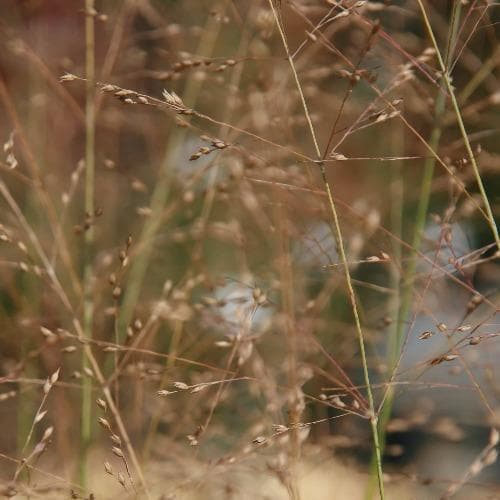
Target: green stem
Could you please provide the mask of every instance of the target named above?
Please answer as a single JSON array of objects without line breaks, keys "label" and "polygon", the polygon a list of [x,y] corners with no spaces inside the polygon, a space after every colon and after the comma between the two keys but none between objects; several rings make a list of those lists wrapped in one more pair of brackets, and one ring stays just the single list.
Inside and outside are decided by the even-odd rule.
[{"label": "green stem", "polygon": [[446,87],[454,109],[459,127],[473,170],[485,209],[488,223],[491,229],[498,249],[500,250],[500,238],[488,197],[483,184],[478,165],[475,158],[462,117],[459,105],[454,90],[449,72],[440,52],[437,42],[424,6],[421,0],[417,0],[419,4],[426,27],[433,44]]},{"label": "green stem", "polygon": [[314,145],[324,187],[327,194],[328,203],[333,221],[333,232],[336,242],[337,248],[343,267],[357,335],[368,401],[370,424],[377,466],[377,474],[380,498],[385,500],[382,465],[377,420],[372,389],[369,375],[368,364],[365,347],[365,341],[360,319],[356,297],[353,286],[349,268],[349,263],[346,255],[343,238],[336,207],[326,172],[315,131],[294,63],[288,45],[287,40],[272,0],[268,0],[270,5],[282,40],[298,91]]},{"label": "green stem", "polygon": [[[94,99],[95,85],[95,55],[94,14],[94,0],[85,0],[85,50],[86,72],[86,118],[85,122],[86,132],[85,159],[85,209],[86,217],[91,218],[94,213],[95,139],[95,103]],[[83,290],[84,288],[83,315],[83,329],[85,337],[92,338],[93,317],[94,309],[92,294],[92,288],[94,232],[91,223],[89,228],[85,231]],[[81,450],[79,460],[79,473],[81,486],[85,487],[87,482],[87,474],[86,465],[88,448],[92,437],[92,381],[90,377],[84,375],[82,389],[81,420]],[[87,357],[82,353],[82,365],[85,369],[88,365]]]},{"label": "green stem", "polygon": [[[154,240],[162,222],[162,214],[169,196],[172,178],[171,173],[171,166],[182,160],[178,158],[180,146],[186,138],[187,128],[176,128],[170,135],[166,148],[158,179],[150,202],[151,214],[146,221],[138,241],[141,245],[141,250],[132,260],[128,279],[118,321],[118,329],[121,342],[125,337],[127,328],[133,316],[135,306],[138,301],[143,282],[152,254]],[[202,36],[196,53],[205,56],[212,54],[220,29],[220,23],[210,15]],[[195,78],[189,78],[181,100],[193,108],[202,85],[201,81]]]},{"label": "green stem", "polygon": [[474,75],[471,79],[459,94],[458,100],[460,104],[464,104],[474,92],[481,84],[492,72],[499,63],[500,61],[500,46],[498,46],[491,57],[484,62],[479,70]]},{"label": "green stem", "polygon": [[[402,347],[407,320],[411,307],[418,255],[426,222],[432,187],[436,158],[433,156],[425,159],[419,201],[415,218],[415,223],[410,253],[403,282],[400,286],[400,301],[395,330],[390,337],[387,355],[387,362],[388,368],[393,378],[398,364],[400,352]],[[393,386],[389,384],[379,413],[379,434],[382,453],[385,448],[386,442],[386,433],[387,425],[392,415],[395,394]],[[446,107],[446,94],[439,89],[435,102],[434,117],[435,126],[432,131],[429,144],[431,150],[437,151],[442,133],[442,120]],[[461,9],[460,4],[456,4],[452,12],[450,22],[451,28],[447,43],[446,54],[446,65],[450,61],[457,34]],[[370,499],[373,495],[373,479],[367,489],[366,498]],[[375,457],[372,457],[372,471],[375,467]]]}]

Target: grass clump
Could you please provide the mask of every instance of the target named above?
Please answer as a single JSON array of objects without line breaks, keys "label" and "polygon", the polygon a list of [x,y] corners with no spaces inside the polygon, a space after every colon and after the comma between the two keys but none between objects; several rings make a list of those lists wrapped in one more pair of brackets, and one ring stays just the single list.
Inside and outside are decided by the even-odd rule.
[{"label": "grass clump", "polygon": [[494,475],[499,441],[495,361],[498,332],[498,129],[496,6],[486,2],[360,1],[175,2],[87,0],[50,6],[29,2],[2,6],[5,49],[1,59],[0,102],[6,118],[2,124],[3,154],[0,164],[1,393],[2,423],[14,431],[1,438],[1,491],[6,497],[91,498],[331,498],[334,489],[340,498],[474,497],[499,492]]}]

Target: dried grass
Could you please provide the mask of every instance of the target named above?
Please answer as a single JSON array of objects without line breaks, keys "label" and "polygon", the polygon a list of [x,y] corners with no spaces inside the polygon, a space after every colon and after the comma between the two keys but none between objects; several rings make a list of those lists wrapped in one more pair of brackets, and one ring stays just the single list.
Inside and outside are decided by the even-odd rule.
[{"label": "dried grass", "polygon": [[289,498],[293,499],[368,498],[386,498],[491,498],[499,494],[496,479],[499,411],[496,360],[498,356],[499,239],[495,219],[498,214],[498,14],[492,2],[354,1],[187,1],[170,3],[138,0],[42,4],[7,1],[2,7],[4,50],[0,60],[0,104],[6,117],[1,126],[0,211],[0,404],[4,434],[0,439],[0,491],[5,497],[62,498]]}]

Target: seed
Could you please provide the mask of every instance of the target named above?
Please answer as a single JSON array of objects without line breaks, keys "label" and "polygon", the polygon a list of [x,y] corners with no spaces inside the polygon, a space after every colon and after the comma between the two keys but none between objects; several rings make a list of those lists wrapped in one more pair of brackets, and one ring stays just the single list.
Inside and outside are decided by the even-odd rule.
[{"label": "seed", "polygon": [[102,410],[106,411],[107,409],[107,405],[106,401],[100,398],[98,398],[97,400],[96,398],[96,403]]},{"label": "seed", "polygon": [[69,73],[66,73],[66,74],[60,77],[59,80],[61,82],[67,82],[76,80],[78,78],[74,75]]},{"label": "seed", "polygon": [[418,338],[420,340],[424,340],[429,338],[433,336],[435,334],[431,331],[425,331],[421,333]]},{"label": "seed", "polygon": [[158,396],[167,396],[175,392],[172,391],[164,390],[158,390],[157,393]]},{"label": "seed", "polygon": [[116,455],[116,456],[120,458],[124,458],[124,456],[123,452],[120,447],[114,446],[111,449],[112,453]]},{"label": "seed", "polygon": [[189,388],[189,386],[183,382],[174,382],[172,385],[178,389],[183,390],[185,390]]},{"label": "seed", "polygon": [[110,438],[119,448],[121,445],[121,439],[118,435],[114,434],[113,433],[110,437]]},{"label": "seed", "polygon": [[252,440],[252,443],[258,445],[265,443],[268,440],[263,436],[259,436]]},{"label": "seed", "polygon": [[110,430],[110,424],[105,418],[99,417],[98,420],[99,425],[100,425],[104,428],[108,430]]},{"label": "seed", "polygon": [[287,431],[289,429],[285,426],[280,424],[276,424],[272,426],[272,430],[276,433],[282,433]]},{"label": "seed", "polygon": [[119,482],[122,486],[125,486],[125,478],[123,474],[124,473],[119,472],[117,478]]}]

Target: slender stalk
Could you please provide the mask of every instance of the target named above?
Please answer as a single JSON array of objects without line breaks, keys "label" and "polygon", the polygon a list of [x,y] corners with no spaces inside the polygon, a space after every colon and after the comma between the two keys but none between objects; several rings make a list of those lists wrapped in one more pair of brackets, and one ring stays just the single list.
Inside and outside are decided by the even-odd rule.
[{"label": "slender stalk", "polygon": [[49,223],[50,231],[61,255],[61,259],[66,268],[71,285],[77,296],[81,297],[81,280],[73,266],[73,260],[71,256],[69,246],[61,225],[57,210],[50,197],[47,190],[45,181],[42,175],[43,169],[38,160],[36,155],[31,146],[26,132],[16,109],[13,104],[11,95],[3,79],[0,77],[0,101],[4,106],[12,126],[16,131],[16,139],[19,145],[23,157],[32,179],[32,183],[44,213]]},{"label": "slender stalk", "polygon": [[[73,308],[64,288],[61,283],[55,271],[36,234],[32,228],[4,182],[0,178],[0,193],[4,199],[23,230],[26,234],[40,260],[54,291],[64,307],[73,318],[73,325],[79,338],[84,338],[84,332],[83,327]],[[84,343],[83,350],[89,362],[91,368],[102,390],[109,409],[114,418],[136,471],[147,499],[151,498],[149,492],[146,481],[136,454],[134,450],[120,414],[115,404],[108,386],[99,365],[92,352],[90,345]]]},{"label": "slender stalk", "polygon": [[[177,128],[171,133],[167,143],[158,179],[150,202],[151,214],[147,219],[138,240],[142,246],[141,252],[132,259],[130,271],[118,321],[118,328],[121,342],[125,337],[126,329],[132,318],[135,306],[139,297],[143,282],[152,254],[154,240],[162,222],[161,216],[169,196],[172,177],[171,169],[179,160],[179,148],[188,133],[186,128]],[[210,15],[195,53],[208,57],[213,51],[220,29],[220,23]],[[190,78],[181,99],[190,106],[194,106],[203,82],[195,78]]]},{"label": "slender stalk", "polygon": [[[417,261],[417,252],[420,247],[426,222],[432,187],[435,164],[435,159],[431,157],[424,162],[424,170],[415,221],[414,231],[411,245],[412,249],[409,258],[403,283],[400,287],[401,301],[397,319],[397,327],[395,336],[391,336],[387,357],[389,369],[394,370],[400,353],[406,324],[412,300]],[[439,92],[436,100],[434,116],[437,124],[431,134],[429,144],[435,151],[438,147],[442,131],[440,121],[445,111],[445,95]],[[381,415],[381,428],[383,427],[382,423],[386,424],[392,410],[393,386],[390,385],[388,391]]]},{"label": "slender stalk", "polygon": [[279,228],[279,248],[281,256],[279,268],[281,288],[282,305],[285,321],[285,330],[287,350],[287,365],[288,385],[292,394],[289,398],[288,408],[289,416],[288,424],[291,428],[289,449],[291,474],[287,486],[290,498],[294,500],[300,500],[300,491],[297,476],[297,470],[301,453],[300,436],[298,427],[301,417],[301,411],[296,390],[298,382],[297,373],[298,362],[297,355],[297,338],[294,299],[294,281],[290,251],[290,243],[287,225],[281,205],[277,211],[277,216]]},{"label": "slender stalk", "polygon": [[[183,323],[179,321],[175,321],[169,349],[169,356],[166,360],[164,374],[158,388],[163,389],[167,381],[169,375],[175,364],[176,357],[179,351],[183,327]],[[213,207],[216,189],[216,181],[219,169],[219,163],[217,163],[212,167],[208,183],[209,187],[203,205],[199,219],[203,233],[205,231],[211,211]],[[154,414],[151,420],[143,449],[143,459],[147,462],[150,456],[151,448],[158,426],[161,414],[159,412]],[[232,71],[228,87],[230,97],[234,95],[239,85],[244,66],[242,63],[234,67]],[[250,32],[245,24],[242,29],[239,47],[236,53],[238,57],[244,57],[247,50],[250,37]],[[193,253],[192,260],[197,261],[202,250],[203,244],[203,238],[199,238],[196,243]],[[229,122],[232,112],[232,108],[227,105],[222,122]],[[219,135],[223,140],[227,139],[229,130],[221,126]],[[192,272],[190,268],[188,275]]]},{"label": "slender stalk", "polygon": [[350,301],[353,314],[360,352],[364,378],[366,386],[369,408],[370,425],[377,465],[377,473],[380,498],[385,499],[381,456],[377,423],[378,418],[375,412],[374,398],[371,386],[366,353],[364,336],[359,315],[357,301],[352,282],[341,229],[336,207],[329,181],[328,181],[324,164],[314,128],[294,63],[288,45],[287,40],[272,0],[268,0],[270,4],[295,81],[313,142],[324,187],[327,194],[328,203],[333,221],[333,230],[338,252],[343,266]]},{"label": "slender stalk", "polygon": [[[413,237],[411,246],[412,246],[403,282],[400,286],[400,302],[395,329],[389,339],[389,345],[387,351],[387,363],[390,373],[394,372],[401,349],[408,315],[411,307],[418,254],[427,217],[435,165],[435,159],[431,157],[424,162],[424,170],[420,192]],[[385,448],[386,438],[386,428],[392,414],[394,399],[394,386],[389,383],[380,413],[379,433],[382,453]],[[442,92],[438,94],[435,106],[435,116],[437,120],[442,117],[445,107],[445,98]],[[442,133],[441,126],[437,125],[432,131],[430,143],[431,147],[436,151]],[[366,498],[372,498],[371,487],[367,491]],[[372,456],[372,463],[374,468],[374,461]]]},{"label": "slender stalk", "polygon": [[[94,0],[85,0],[85,40],[86,104],[85,129],[86,134],[85,153],[85,209],[86,217],[91,218],[94,213],[95,153],[95,57],[94,14],[92,14],[94,7]],[[94,306],[92,296],[92,289],[94,232],[91,224],[85,233],[84,243],[83,284],[84,293],[82,326],[84,334],[87,338],[92,338],[92,333]],[[88,449],[92,435],[92,381],[90,377],[84,377],[82,388],[81,417],[81,447],[79,461],[80,484],[85,487],[87,480],[86,462]],[[83,352],[82,357],[82,364],[85,369],[88,365],[87,356]]]},{"label": "slender stalk", "polygon": [[484,62],[479,70],[474,74],[472,78],[463,89],[458,96],[458,100],[460,104],[464,104],[475,91],[481,84],[492,72],[499,65],[500,61],[500,46],[498,46],[494,52],[491,57]]},{"label": "slender stalk", "polygon": [[[432,156],[425,159],[418,206],[416,214],[410,253],[403,282],[399,284],[400,298],[396,324],[389,338],[389,344],[387,352],[387,363],[391,376],[391,382],[395,375],[404,337],[407,320],[411,307],[418,255],[426,222],[432,187],[436,159]],[[386,440],[386,431],[387,425],[392,415],[395,394],[393,383],[389,385],[380,409],[379,426],[379,433],[382,453],[385,448]],[[438,89],[434,111],[434,121],[435,125],[430,136],[429,145],[433,151],[437,151],[442,133],[442,120],[446,107],[446,94]],[[446,65],[448,65],[452,55],[452,49],[455,45],[461,12],[461,6],[458,2],[452,10],[450,22],[450,31],[447,42],[446,51]],[[373,482],[370,483],[366,492],[366,499],[372,498]],[[372,456],[372,468],[375,468],[375,457]],[[398,260],[401,260],[401,253]]]},{"label": "slender stalk", "polygon": [[370,423],[374,448],[374,452],[377,474],[379,492],[381,500],[385,499],[381,452],[378,429],[378,417],[375,412],[375,408],[368,368],[364,337],[359,316],[356,298],[354,291],[350,274],[348,261],[345,251],[341,230],[335,205],[329,183],[326,176],[325,166],[321,164],[321,172],[330,208],[334,223],[335,233],[335,237],[343,266],[348,289],[348,293],[353,313],[360,351],[364,377],[367,393],[370,415]]},{"label": "slender stalk", "polygon": [[[35,405],[29,390],[29,384],[20,384],[18,400],[16,426],[19,451],[23,450],[20,454],[24,456],[24,442],[30,431],[32,416],[35,411]],[[33,306],[37,313],[41,313],[40,305],[41,289],[39,280],[28,273],[24,273],[20,278],[22,282],[23,298]],[[40,120],[40,110],[35,110],[29,106],[26,126],[28,137],[37,137],[40,132],[40,124],[44,122]],[[23,209],[24,213],[33,220],[39,220],[40,212],[35,193],[31,190],[26,199]],[[30,96],[40,91],[44,81],[39,81],[39,72],[33,71],[27,81]],[[24,373],[29,378],[38,378],[37,366],[30,363],[26,365]],[[25,359],[33,345],[31,339],[21,343],[21,359]],[[32,148],[37,148],[37,156],[46,160],[44,148],[41,144],[34,144]],[[0,312],[0,317],[8,318],[9,314],[3,303]],[[42,120],[47,118],[42,116]]]},{"label": "slender stalk", "polygon": [[488,197],[484,187],[478,165],[475,158],[462,117],[459,105],[455,93],[450,74],[441,54],[431,25],[424,6],[422,0],[417,0],[421,10],[423,19],[435,50],[444,81],[457,119],[458,124],[473,170],[478,186],[487,216],[487,219],[493,234],[497,246],[500,251],[500,236],[495,222],[494,217]]}]

